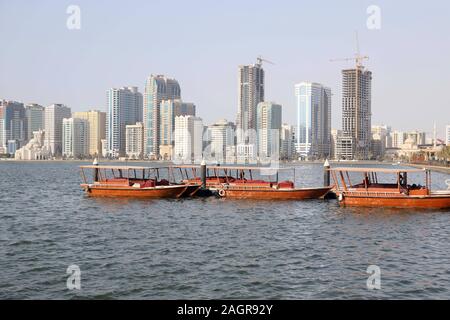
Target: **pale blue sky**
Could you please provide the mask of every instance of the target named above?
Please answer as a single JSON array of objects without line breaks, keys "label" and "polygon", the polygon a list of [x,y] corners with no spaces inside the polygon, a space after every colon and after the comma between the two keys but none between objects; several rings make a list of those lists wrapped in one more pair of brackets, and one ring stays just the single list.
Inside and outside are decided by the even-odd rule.
[{"label": "pale blue sky", "polygon": [[[282,103],[284,121],[295,125],[294,83],[306,80],[323,83],[333,89],[333,127],[340,128],[341,107],[340,103],[341,69],[353,65],[345,62],[329,62],[330,58],[351,57],[355,50],[354,32],[359,31],[361,52],[371,57],[366,64],[373,72],[373,124],[386,123],[403,130],[422,128],[430,133],[435,120],[441,137],[443,128],[450,120],[450,1],[366,1],[362,0],[330,1],[266,1],[262,0],[232,1],[139,1],[135,0],[125,1],[58,1],[0,0],[0,37],[2,47],[0,51],[0,98],[44,104],[65,103],[75,111],[96,107],[104,108],[106,90],[110,87],[134,85],[142,91],[146,77],[152,73],[166,74],[180,81],[183,100],[195,102],[199,114],[208,124],[222,117],[234,121],[237,108],[237,66],[254,62],[259,53],[276,64],[266,66],[266,99]],[[68,30],[66,9],[71,3],[81,7],[81,30]],[[381,8],[381,30],[367,30],[367,7],[374,4]]]}]

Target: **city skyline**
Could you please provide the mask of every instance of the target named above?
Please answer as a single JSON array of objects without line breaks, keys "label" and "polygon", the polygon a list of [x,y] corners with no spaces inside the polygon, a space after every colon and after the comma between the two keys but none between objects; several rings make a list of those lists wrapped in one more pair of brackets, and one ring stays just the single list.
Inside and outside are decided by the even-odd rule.
[{"label": "city skyline", "polygon": [[[389,125],[400,130],[424,129],[427,133],[432,133],[433,121],[437,122],[438,136],[443,138],[446,123],[450,117],[449,98],[435,93],[444,91],[450,82],[448,66],[439,61],[450,53],[448,35],[445,31],[446,20],[438,18],[449,10],[447,2],[425,9],[382,1],[378,4],[382,11],[383,23],[380,30],[368,30],[365,25],[367,17],[366,10],[369,3],[355,1],[346,14],[338,5],[330,3],[319,10],[316,5],[308,3],[289,3],[289,9],[277,8],[266,9],[262,5],[252,14],[253,2],[243,4],[240,13],[257,18],[273,17],[273,21],[262,26],[260,32],[244,28],[246,23],[230,15],[232,4],[206,4],[194,17],[202,17],[202,23],[217,21],[211,24],[212,31],[203,30],[199,21],[194,21],[181,31],[178,23],[168,29],[169,35],[177,30],[187,37],[160,53],[155,49],[168,43],[158,35],[151,47],[139,42],[137,50],[129,50],[114,57],[104,55],[110,47],[109,41],[98,41],[98,37],[103,36],[107,28],[118,35],[142,28],[141,24],[124,16],[129,23],[122,30],[101,15],[101,4],[79,3],[83,19],[81,30],[70,31],[65,26],[67,4],[56,5],[43,1],[38,5],[17,3],[12,6],[0,1],[0,7],[6,18],[1,22],[0,35],[14,50],[4,50],[1,54],[0,65],[5,72],[0,75],[0,85],[4,99],[22,101],[27,104],[34,102],[45,106],[55,103],[63,103],[75,111],[85,111],[90,106],[102,106],[101,111],[107,111],[102,93],[107,87],[136,86],[143,92],[146,77],[150,74],[165,74],[178,80],[183,88],[183,100],[195,102],[205,123],[213,123],[221,118],[234,120],[237,101],[235,78],[236,67],[241,64],[251,64],[259,54],[274,61],[275,65],[266,66],[266,100],[273,100],[283,105],[283,122],[296,116],[295,98],[292,94],[293,84],[303,81],[326,83],[336,95],[332,100],[332,128],[341,128],[340,81],[340,69],[351,67],[351,63],[330,63],[328,59],[344,56],[351,56],[354,51],[354,29],[360,31],[361,51],[371,57],[366,66],[377,73],[373,84],[373,114],[372,123]],[[297,27],[291,13],[296,8],[301,8],[302,26],[312,19],[321,17],[328,18],[315,32]],[[174,16],[194,11],[183,3],[177,3]],[[22,26],[10,23],[19,13],[28,23]],[[438,57],[429,60],[428,43],[432,43]],[[81,49],[56,54],[58,46]],[[412,17],[420,14],[427,20],[417,26]],[[137,2],[144,16],[150,4]],[[238,46],[243,50],[226,50],[217,60],[217,52]],[[33,46],[35,50],[21,50],[19,54],[11,54],[26,46]],[[433,10],[433,20],[426,17],[427,10]],[[118,13],[116,9],[109,14],[112,21]],[[205,36],[219,30],[217,38]],[[243,32],[239,36],[232,32],[236,28]],[[40,81],[43,73],[49,76],[45,81]],[[228,17],[235,25],[224,24]],[[415,39],[423,35],[420,46]],[[162,3],[152,3],[154,10]],[[402,41],[396,41],[401,30]],[[111,71],[111,61],[117,68]],[[199,32],[194,36],[190,33],[194,30]],[[48,35],[48,39],[42,39],[43,34]],[[280,26],[286,32],[280,34]],[[231,30],[224,30],[227,25]]]}]

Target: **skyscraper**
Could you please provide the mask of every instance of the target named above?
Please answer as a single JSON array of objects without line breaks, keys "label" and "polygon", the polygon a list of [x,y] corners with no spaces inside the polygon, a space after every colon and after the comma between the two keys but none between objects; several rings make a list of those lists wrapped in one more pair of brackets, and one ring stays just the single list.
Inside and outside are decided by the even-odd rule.
[{"label": "skyscraper", "polygon": [[26,107],[26,114],[27,122],[26,120],[27,126],[27,139],[25,140],[29,140],[33,138],[33,132],[37,131],[42,130],[44,129],[45,109],[43,106],[36,104],[28,104]]},{"label": "skyscraper", "polygon": [[257,131],[257,137],[258,155],[260,159],[269,158],[275,158],[279,161],[280,143],[280,134],[282,122],[282,106],[273,102],[260,102],[257,107],[257,115],[256,119]]},{"label": "skyscraper", "polygon": [[71,109],[63,104],[53,104],[46,107],[45,110],[45,145],[49,151],[52,156],[58,156],[62,154],[62,130],[63,118],[71,118]]},{"label": "skyscraper", "polygon": [[225,119],[222,119],[211,125],[208,128],[208,134],[210,141],[210,146],[208,152],[211,159],[221,163],[225,162],[227,158],[227,148],[234,145],[234,135],[233,124]]},{"label": "skyscraper", "polygon": [[320,84],[309,82],[302,82],[295,85],[295,93],[297,105],[297,125],[298,131],[297,140],[297,153],[303,158],[326,158],[330,156],[331,142],[331,89]]},{"label": "skyscraper", "polygon": [[89,131],[89,155],[99,157],[102,153],[101,139],[105,139],[106,133],[106,113],[96,110],[91,110],[84,112],[74,112],[73,115],[74,118],[83,119],[88,121]]},{"label": "skyscraper", "polygon": [[392,142],[392,148],[401,148],[401,147],[404,143],[407,137],[405,133],[400,131],[394,130],[396,131],[391,132]]},{"label": "skyscraper", "polygon": [[23,103],[14,101],[0,100],[0,107],[2,110],[0,113],[0,118],[3,120],[0,126],[0,136],[2,140],[0,143],[0,147],[10,149],[10,153],[16,149],[18,149],[25,144],[27,138],[26,127],[27,127],[26,120],[26,116],[25,109]]},{"label": "skyscraper", "polygon": [[119,89],[115,88],[112,88],[107,91],[107,106],[106,129],[108,156],[114,158],[125,155],[126,139],[126,125],[131,125],[136,123],[142,121],[142,102],[143,104],[142,95],[138,90],[137,87],[124,87]]},{"label": "skyscraper", "polygon": [[185,116],[184,115],[175,117],[175,133],[174,156],[174,160],[180,162],[199,162],[202,160],[203,136],[203,123],[201,118],[189,115]]},{"label": "skyscraper", "polygon": [[293,126],[288,124],[283,124],[281,128],[280,135],[280,159],[283,160],[292,160],[295,153],[295,131]]},{"label": "skyscraper", "polygon": [[160,105],[162,100],[177,99],[181,99],[181,92],[179,84],[175,79],[168,78],[163,75],[152,75],[147,78],[144,94],[144,109],[143,113],[144,129],[144,144],[146,156],[150,158],[158,158],[160,141]]},{"label": "skyscraper", "polygon": [[70,158],[83,158],[89,154],[89,131],[88,120],[75,118],[64,118],[62,126],[62,152],[63,156]]},{"label": "skyscraper", "polygon": [[160,104],[160,132],[159,136],[160,140],[159,143],[160,147],[159,154],[162,159],[170,160],[172,155],[174,139],[173,135],[175,128],[175,117],[183,115],[189,115],[196,116],[196,106],[192,103],[188,103],[184,102],[180,99],[168,100],[162,100]]},{"label": "skyscraper", "polygon": [[264,100],[264,72],[260,59],[256,64],[250,65],[240,65],[238,71],[238,79],[239,85],[238,90],[238,110],[236,122],[237,132],[237,144],[255,144],[256,140],[256,121],[257,105]]},{"label": "skyscraper", "polygon": [[353,148],[353,159],[368,159],[370,147],[371,133],[371,92],[372,74],[370,70],[365,70],[362,65],[358,64],[354,69],[347,69],[342,71],[342,115],[343,135],[346,136],[346,140],[350,141],[351,137],[354,144]]}]

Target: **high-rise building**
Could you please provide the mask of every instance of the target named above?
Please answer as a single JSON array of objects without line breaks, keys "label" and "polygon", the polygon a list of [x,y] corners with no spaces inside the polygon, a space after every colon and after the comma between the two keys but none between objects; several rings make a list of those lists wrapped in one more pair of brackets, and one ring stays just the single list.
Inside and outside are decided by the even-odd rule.
[{"label": "high-rise building", "polygon": [[133,125],[126,125],[126,154],[128,158],[135,159],[142,159],[144,151],[144,127],[142,122],[139,122]]},{"label": "high-rise building", "polygon": [[26,106],[27,130],[27,140],[29,140],[33,138],[34,137],[33,132],[41,130],[43,130],[45,125],[45,108],[42,106],[38,104],[29,104]]},{"label": "high-rise building", "polygon": [[297,151],[300,157],[305,158],[328,158],[330,155],[331,144],[330,140],[331,130],[331,89],[320,84],[309,82],[302,82],[295,85],[295,93],[297,105],[297,122],[298,134]]},{"label": "high-rise building", "polygon": [[264,72],[260,60],[256,64],[250,65],[243,65],[239,66],[238,75],[238,80],[239,84],[238,89],[238,110],[236,122],[237,132],[237,140],[238,144],[256,144],[256,125],[257,107],[259,103],[264,101]]},{"label": "high-rise building", "polygon": [[102,152],[101,140],[106,138],[106,113],[96,110],[91,110],[84,112],[74,112],[73,115],[74,118],[83,119],[88,121],[89,131],[89,155],[95,157],[101,156]]},{"label": "high-rise building", "polygon": [[201,118],[189,115],[185,116],[184,115],[175,117],[175,139],[173,159],[178,162],[199,162],[202,160],[203,136],[203,123]]},{"label": "high-rise building", "polygon": [[[0,100],[0,119],[3,120],[0,126],[0,136],[1,140],[0,143],[0,147],[1,147],[7,150],[9,154],[14,154],[16,149],[17,149],[24,145],[27,139],[27,131],[26,114],[25,109],[23,103],[14,101]],[[14,151],[14,153],[10,152]]]},{"label": "high-rise building", "polygon": [[450,125],[448,125],[446,126],[445,135],[445,142],[446,146],[450,146]]},{"label": "high-rise building", "polygon": [[62,153],[62,126],[64,118],[71,118],[71,109],[63,104],[52,104],[52,105],[45,107],[45,114],[44,118],[45,122],[45,144],[49,151],[52,156],[60,156]]},{"label": "high-rise building", "polygon": [[342,71],[342,117],[343,133],[347,142],[352,140],[355,145],[352,148],[354,153],[352,159],[368,159],[369,155],[371,135],[371,94],[372,72],[368,70],[365,70],[363,66],[359,65],[353,69],[347,69]]},{"label": "high-rise building", "polygon": [[289,160],[293,159],[295,153],[295,142],[296,140],[295,135],[295,131],[293,126],[288,124],[283,124],[281,128],[280,141],[281,139],[280,154],[280,159],[283,160]]},{"label": "high-rise building", "polygon": [[234,146],[234,131],[233,124],[225,119],[221,119],[215,123],[208,126],[207,133],[209,144],[208,156],[213,160],[219,163],[223,163],[227,161],[227,149],[230,150],[229,147]]},{"label": "high-rise building", "polygon": [[340,135],[338,132],[336,139],[335,158],[339,160],[349,160],[354,159],[355,151],[355,147],[356,145],[353,137],[347,135],[340,131]]},{"label": "high-rise building", "polygon": [[143,102],[142,95],[138,90],[137,87],[124,87],[119,89],[115,88],[112,88],[107,91],[107,105],[106,128],[106,134],[108,154],[109,157],[116,158],[125,155],[126,139],[126,125],[131,125],[142,121],[142,110],[141,112]]},{"label": "high-rise building", "polygon": [[279,160],[280,144],[280,134],[282,122],[282,106],[273,102],[260,102],[257,107],[257,116],[256,120],[257,128],[257,137],[258,155],[260,159],[264,159],[269,158]]},{"label": "high-rise building", "polygon": [[62,152],[63,156],[70,158],[80,159],[86,157],[89,153],[89,131],[88,120],[75,118],[64,118],[62,126]]},{"label": "high-rise building", "polygon": [[331,132],[331,142],[330,157],[333,159],[338,159],[337,154],[337,147],[338,137],[342,136],[342,130],[334,129],[332,129]]},{"label": "high-rise building", "polygon": [[371,158],[383,158],[386,148],[392,148],[392,140],[390,135],[391,129],[389,126],[383,125],[375,125],[377,126],[372,126],[371,131]]},{"label": "high-rise building", "polygon": [[407,138],[405,133],[400,131],[394,130],[396,131],[391,132],[392,146],[392,148],[401,148],[401,147],[404,143],[406,139]]},{"label": "high-rise building", "polygon": [[144,137],[145,153],[148,158],[159,158],[160,130],[160,105],[162,100],[172,100],[181,98],[181,92],[179,84],[177,80],[169,78],[163,75],[151,75],[147,80],[145,85],[143,118],[144,124]]},{"label": "high-rise building", "polygon": [[159,153],[160,157],[166,160],[170,160],[172,155],[174,139],[175,121],[175,117],[183,115],[190,115],[195,116],[196,112],[196,106],[192,103],[188,103],[184,102],[180,99],[168,100],[162,100],[160,104],[160,135],[159,133],[160,140],[159,144],[160,148]]}]

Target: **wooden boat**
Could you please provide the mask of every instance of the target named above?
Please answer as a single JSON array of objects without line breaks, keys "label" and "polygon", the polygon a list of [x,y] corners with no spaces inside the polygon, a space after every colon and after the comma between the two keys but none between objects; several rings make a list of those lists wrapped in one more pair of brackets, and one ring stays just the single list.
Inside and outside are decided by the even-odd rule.
[{"label": "wooden boat", "polygon": [[[167,177],[169,177],[171,172],[169,167],[154,168],[150,167],[110,166],[88,165],[90,166],[80,166],[83,182],[81,186],[88,196],[99,197],[125,197],[148,198],[178,198],[188,196],[197,190],[199,187],[194,185],[180,184],[170,182],[166,179],[160,179],[160,172],[167,169]],[[93,181],[89,183],[84,170],[88,169],[93,170]]]},{"label": "wooden boat", "polygon": [[[335,184],[334,190],[341,206],[347,206],[395,207],[414,208],[450,208],[450,190],[434,191],[431,190],[431,171],[423,169],[393,169],[371,168],[342,167],[329,169]],[[425,173],[425,185],[408,184],[408,174],[413,173]],[[377,173],[390,174],[395,176],[396,183],[384,183],[379,181]],[[349,173],[358,173],[362,175],[362,183],[352,184]]]},{"label": "wooden boat", "polygon": [[[279,181],[279,172],[291,170],[294,172],[294,182],[295,180],[295,168],[275,168],[258,167],[208,166],[206,177],[206,188],[216,191],[217,195],[225,198],[244,199],[289,200],[318,199],[323,197],[330,191],[332,187],[306,188],[296,188],[293,181]],[[200,170],[200,166],[177,166],[183,178],[183,183],[194,185],[201,185]],[[253,178],[253,174],[256,170],[261,176],[276,176],[274,181]],[[193,175],[188,175],[190,170]]]}]

